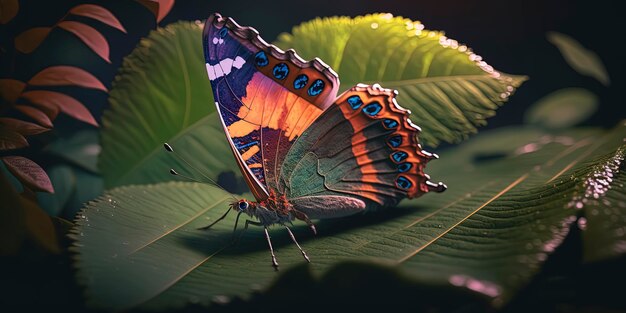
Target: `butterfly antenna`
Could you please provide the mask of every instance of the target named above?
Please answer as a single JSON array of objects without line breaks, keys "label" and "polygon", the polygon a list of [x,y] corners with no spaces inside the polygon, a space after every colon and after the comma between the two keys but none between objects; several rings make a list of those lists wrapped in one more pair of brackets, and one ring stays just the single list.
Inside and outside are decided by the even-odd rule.
[{"label": "butterfly antenna", "polygon": [[166,151],[173,154],[177,158],[181,160],[184,163],[190,168],[194,170],[208,181],[202,181],[189,176],[183,175],[179,173],[174,169],[170,169],[170,174],[175,176],[179,176],[190,181],[209,184],[219,188],[230,194],[233,199],[237,201],[238,200],[233,194],[229,192],[223,187],[203,172],[191,164],[184,158],[176,152],[174,150],[170,144],[164,143],[163,145]]}]

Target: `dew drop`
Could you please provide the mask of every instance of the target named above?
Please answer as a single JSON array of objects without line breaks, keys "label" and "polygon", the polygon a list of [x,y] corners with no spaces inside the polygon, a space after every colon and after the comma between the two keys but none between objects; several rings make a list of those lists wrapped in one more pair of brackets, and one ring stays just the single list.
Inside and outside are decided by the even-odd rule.
[{"label": "dew drop", "polygon": [[372,29],[378,29],[379,25],[378,23],[374,22],[375,23],[371,23],[371,25],[370,25]]}]

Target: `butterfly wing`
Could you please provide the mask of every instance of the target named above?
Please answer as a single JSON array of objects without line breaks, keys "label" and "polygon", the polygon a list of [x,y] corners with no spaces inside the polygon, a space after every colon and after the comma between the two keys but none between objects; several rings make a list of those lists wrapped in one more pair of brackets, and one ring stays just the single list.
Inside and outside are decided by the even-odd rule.
[{"label": "butterfly wing", "polygon": [[377,86],[357,85],[340,96],[302,135],[291,148],[282,166],[280,190],[284,192],[295,207],[313,218],[326,218],[344,216],[371,209],[398,204],[401,199],[417,197],[429,191],[444,191],[446,186],[428,181],[429,177],[423,171],[427,161],[437,157],[421,149],[418,139],[419,128],[411,123],[408,117],[410,112],[400,107],[395,101],[396,91]]},{"label": "butterfly wing", "polygon": [[254,28],[240,26],[230,18],[224,18],[217,14],[213,14],[207,19],[203,33],[203,40],[206,66],[217,108],[233,153],[248,185],[258,201],[267,199],[269,190],[278,188],[278,174],[284,158],[294,142],[308,127],[335,99],[339,85],[337,74],[319,59],[306,62],[297,56],[293,50],[283,51],[265,42]]}]

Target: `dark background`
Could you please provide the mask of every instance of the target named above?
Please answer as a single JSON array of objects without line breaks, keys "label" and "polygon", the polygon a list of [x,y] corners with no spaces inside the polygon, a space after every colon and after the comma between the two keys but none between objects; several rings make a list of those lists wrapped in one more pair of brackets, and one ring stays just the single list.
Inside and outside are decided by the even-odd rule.
[{"label": "dark background", "polygon": [[[351,0],[289,1],[283,0],[271,2],[247,0],[206,1],[196,0],[178,0],[170,13],[159,25],[163,26],[179,20],[200,20],[214,12],[233,17],[241,24],[255,27],[268,42],[281,33],[304,21],[320,16],[346,15],[353,16],[377,12],[387,12],[420,21],[429,29],[445,31],[447,36],[466,44],[496,69],[506,73],[527,75],[531,77],[489,122],[488,128],[522,123],[524,113],[531,104],[552,91],[567,87],[584,87],[600,97],[600,109],[584,124],[611,128],[624,117],[624,86],[626,21],[617,1],[515,0],[439,0],[419,1],[383,0],[357,1]],[[624,287],[612,284],[625,282],[624,259],[597,265],[582,266],[574,260],[572,267],[560,268],[554,265],[565,259],[580,260],[580,238],[569,238],[545,267],[543,271],[507,310],[513,312],[536,311],[560,311],[593,312],[598,308],[624,308],[619,293]],[[24,55],[8,50],[0,61],[0,78],[14,77],[25,81],[47,66],[65,64],[80,66],[93,73],[109,88],[124,56],[131,52],[139,40],[156,27],[153,14],[134,1],[103,1],[88,1],[111,9],[128,31],[127,35],[98,23],[88,22],[107,38],[111,47],[111,64],[106,63],[65,32],[53,32],[40,48],[30,55]],[[3,301],[24,305],[19,311],[32,304],[38,307],[62,305],[68,311],[82,311],[81,289],[74,284],[74,274],[69,260],[34,254],[0,263],[4,269],[11,269],[9,275],[0,279],[0,286],[13,290]],[[0,26],[0,43],[2,47],[11,47],[13,38],[22,31],[38,26],[50,26],[60,19],[70,8],[85,1],[69,1],[21,0],[18,16],[9,24]],[[558,31],[574,38],[587,48],[596,52],[604,63],[612,80],[608,88],[592,78],[580,75],[567,65],[558,50],[545,39],[547,31]],[[351,302],[374,297],[407,304],[416,301],[413,286],[404,287],[402,282],[388,281],[397,288],[379,287],[364,294],[354,287],[365,282],[355,279],[348,294],[334,296]],[[267,298],[232,307],[249,310],[266,309],[280,303],[289,303],[296,312],[308,306],[306,297],[284,299],[285,290],[272,290]],[[90,108],[98,121],[107,104],[105,93],[78,88],[72,93]],[[71,119],[60,117],[55,123],[55,136],[62,136],[86,126]],[[336,286],[336,282],[323,282],[302,291],[320,294],[326,284]],[[459,302],[459,312],[482,311],[482,306],[465,307]],[[47,161],[32,155],[33,159],[44,166]],[[574,228],[570,237],[579,236]]]},{"label": "dark background", "polygon": [[[624,117],[624,92],[625,46],[626,20],[616,1],[518,0],[444,0],[414,1],[392,0],[380,1],[330,0],[272,1],[235,0],[223,1],[193,0],[178,0],[160,26],[180,20],[202,20],[212,12],[234,17],[240,24],[254,26],[268,42],[274,40],[279,33],[287,31],[302,22],[320,16],[346,15],[353,16],[377,12],[387,12],[420,21],[429,29],[445,31],[447,36],[469,46],[495,68],[505,73],[529,75],[530,80],[523,85],[505,106],[499,109],[496,117],[489,120],[489,128],[521,123],[527,107],[550,92],[565,87],[585,87],[600,97],[600,110],[585,124],[611,127]],[[53,33],[35,53],[27,56],[19,54],[5,58],[0,64],[0,77],[13,76],[26,80],[42,68],[55,64],[71,64],[83,67],[95,74],[109,87],[124,56],[131,52],[138,40],[155,27],[154,16],[134,0],[118,1],[88,1],[109,8],[128,30],[128,35],[95,22],[88,23],[104,34],[111,46],[111,66],[73,40],[62,40],[72,35],[61,31]],[[567,65],[557,49],[545,39],[547,31],[557,31],[571,36],[587,48],[596,52],[604,63],[612,80],[608,89],[593,78],[580,75]],[[84,1],[68,1],[20,0],[20,12],[14,21],[0,29],[3,46],[20,32],[35,26],[48,26],[56,22],[71,7]],[[106,96],[83,91],[97,119],[106,104]],[[67,42],[75,42],[74,50]],[[64,43],[62,47],[57,46],[59,41]]]}]

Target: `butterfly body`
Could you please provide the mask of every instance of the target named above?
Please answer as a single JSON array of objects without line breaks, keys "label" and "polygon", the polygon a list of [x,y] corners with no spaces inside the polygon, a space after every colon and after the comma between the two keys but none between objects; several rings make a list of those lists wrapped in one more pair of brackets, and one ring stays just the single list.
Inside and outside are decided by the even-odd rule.
[{"label": "butterfly body", "polygon": [[359,84],[339,95],[339,77],[330,67],[317,58],[306,62],[292,50],[283,51],[265,42],[253,28],[240,26],[232,19],[213,14],[206,21],[203,38],[206,65],[220,119],[235,159],[256,201],[239,200],[232,208],[259,220],[246,222],[246,229],[249,224],[263,226],[273,255],[267,227],[274,224],[285,225],[295,243],[299,246],[287,225],[296,219],[304,221],[315,231],[310,219],[337,218],[393,206],[402,199],[418,197],[427,192],[445,190],[445,185],[432,183],[423,171],[427,162],[437,156],[421,149],[418,137],[420,129],[409,120],[410,112],[399,105],[395,99],[397,92],[380,86]]}]

